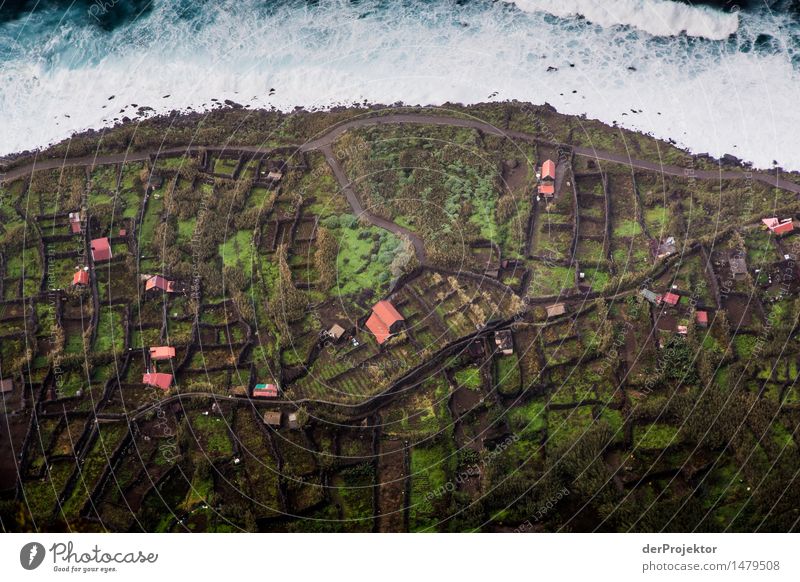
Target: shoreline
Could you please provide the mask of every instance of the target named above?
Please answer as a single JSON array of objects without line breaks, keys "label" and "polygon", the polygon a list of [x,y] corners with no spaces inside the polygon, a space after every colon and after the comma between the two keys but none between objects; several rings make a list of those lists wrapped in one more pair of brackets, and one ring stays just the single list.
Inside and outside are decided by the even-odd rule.
[{"label": "shoreline", "polygon": [[[721,170],[737,169],[746,172],[769,173],[800,184],[800,170],[788,170],[778,165],[767,168],[756,167],[750,162],[728,153],[718,158],[704,152],[696,152],[678,143],[673,138],[658,138],[649,133],[627,128],[618,124],[611,124],[582,115],[561,113],[547,102],[541,105],[515,100],[484,102],[471,104],[455,103],[444,103],[440,105],[410,105],[400,102],[389,105],[370,103],[311,108],[296,106],[290,111],[283,111],[276,108],[253,108],[228,100],[220,100],[204,111],[173,110],[151,115],[143,114],[132,117],[126,116],[112,125],[75,132],[69,137],[35,149],[22,151],[0,156],[0,177],[18,167],[31,164],[36,161],[80,157],[88,154],[68,155],[75,143],[96,142],[95,155],[122,153],[123,148],[107,150],[102,142],[132,127],[161,128],[165,133],[188,124],[202,125],[217,116],[237,116],[254,117],[275,116],[283,119],[283,124],[300,116],[329,116],[342,115],[350,117],[391,115],[397,113],[434,112],[472,114],[484,112],[488,109],[506,109],[541,112],[545,111],[566,119],[598,125],[608,132],[620,132],[656,142],[681,152],[687,157],[702,163],[703,168],[715,167]],[[165,139],[164,148],[177,147],[184,144],[173,144]],[[564,140],[566,146],[584,145]],[[210,147],[214,144],[197,143],[193,145]],[[237,145],[255,145],[246,141]],[[127,149],[137,151],[135,147],[128,145]],[[140,111],[153,110],[140,107]],[[285,143],[288,146],[300,144]]]}]

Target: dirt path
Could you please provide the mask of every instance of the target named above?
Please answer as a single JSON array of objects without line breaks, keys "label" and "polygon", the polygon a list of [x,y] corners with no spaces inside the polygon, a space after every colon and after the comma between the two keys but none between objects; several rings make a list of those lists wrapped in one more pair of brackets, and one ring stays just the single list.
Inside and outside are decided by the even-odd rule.
[{"label": "dirt path", "polygon": [[[724,180],[750,178],[766,184],[800,194],[800,185],[765,172],[746,172],[738,170],[698,170],[668,165],[632,158],[628,155],[600,150],[593,148],[548,142],[525,132],[501,129],[481,120],[419,114],[390,114],[382,116],[370,116],[344,122],[333,127],[319,137],[299,146],[299,151],[304,152],[319,150],[332,144],[348,130],[365,127],[395,124],[437,125],[475,129],[491,135],[557,147],[566,145],[576,155],[620,164],[673,176],[692,177],[699,179],[720,179]],[[13,180],[28,174],[35,169],[52,169],[71,166],[89,166],[147,160],[152,155],[173,154],[198,151],[212,146],[192,146],[143,151],[136,151],[119,154],[43,160],[12,169],[0,176],[0,182]],[[232,151],[255,152],[266,152],[268,148],[257,146],[246,146],[226,145],[217,147]]]}]

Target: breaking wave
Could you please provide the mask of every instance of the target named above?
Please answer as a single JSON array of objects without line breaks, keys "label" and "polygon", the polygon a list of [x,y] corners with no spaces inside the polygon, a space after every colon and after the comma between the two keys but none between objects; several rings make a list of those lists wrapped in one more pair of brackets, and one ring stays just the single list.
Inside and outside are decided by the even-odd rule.
[{"label": "breaking wave", "polygon": [[[154,0],[141,12],[122,11],[111,1],[88,3],[42,3],[43,9],[0,23],[0,155],[45,146],[83,129],[108,126],[146,106],[157,112],[206,109],[227,98],[250,107],[324,107],[362,102],[424,104],[514,99],[552,105],[564,113],[579,114],[671,139],[697,152],[730,153],[766,168],[776,161],[788,169],[800,169],[800,148],[795,137],[800,118],[796,95],[800,80],[800,30],[790,14],[743,10],[738,15],[670,3],[661,23],[634,10],[654,10],[665,1],[567,2],[564,14],[538,10],[536,0],[509,2],[436,0],[299,2]],[[92,7],[102,5],[107,13],[91,14]]]},{"label": "breaking wave", "polygon": [[726,39],[738,30],[739,21],[738,12],[724,12],[701,6],[695,6],[669,0],[526,0],[514,0],[514,4],[524,11],[549,13],[561,17],[581,16],[594,23],[604,27],[621,26],[630,26],[653,35],[666,36],[685,34],[689,36],[718,40]]}]

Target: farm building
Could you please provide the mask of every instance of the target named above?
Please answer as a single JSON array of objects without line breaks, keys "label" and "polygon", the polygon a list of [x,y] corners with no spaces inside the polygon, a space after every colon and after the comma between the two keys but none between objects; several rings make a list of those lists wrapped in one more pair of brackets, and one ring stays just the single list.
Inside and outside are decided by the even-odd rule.
[{"label": "farm building", "polygon": [[504,355],[510,355],[514,353],[513,335],[510,329],[500,330],[495,332],[494,337],[497,350]]},{"label": "farm building", "polygon": [[540,195],[548,198],[554,196],[555,190],[556,164],[553,161],[548,159],[543,164],[541,172],[541,180],[538,189]]},{"label": "farm building", "polygon": [[167,279],[160,275],[155,275],[146,280],[145,287],[145,291],[156,290],[160,290],[169,293],[174,292],[174,282]]},{"label": "farm building", "polygon": [[547,317],[554,317],[562,315],[566,312],[565,303],[558,303],[556,304],[550,305],[545,308],[547,313]]},{"label": "farm building", "polygon": [[69,212],[69,218],[70,230],[72,234],[76,234],[80,233],[82,229],[81,222],[81,216],[79,212]]},{"label": "farm building", "polygon": [[0,393],[5,394],[13,392],[13,379],[0,379]]},{"label": "farm building", "polygon": [[176,352],[174,347],[164,346],[158,347],[151,347],[149,350],[150,357],[152,360],[159,361],[168,360],[174,358]]},{"label": "farm building", "polygon": [[281,425],[282,417],[282,412],[278,411],[268,411],[263,414],[262,419],[264,424],[270,426],[275,426],[279,427]]},{"label": "farm building", "polygon": [[274,398],[278,396],[278,389],[277,385],[269,383],[262,383],[256,385],[253,390],[253,398]]},{"label": "farm building", "polygon": [[89,283],[89,275],[88,271],[84,269],[80,269],[74,273],[72,283],[75,286],[87,286]]},{"label": "farm building", "polygon": [[776,235],[783,235],[792,232],[794,228],[792,218],[780,220],[776,217],[768,218],[762,219],[762,223],[769,229],[769,231]]},{"label": "farm building", "polygon": [[695,314],[695,318],[696,322],[699,326],[704,328],[708,326],[708,311],[697,310]]},{"label": "farm building", "polygon": [[688,327],[685,325],[678,325],[677,328],[677,333],[680,335],[688,335]]},{"label": "farm building", "polygon": [[110,243],[108,238],[104,237],[103,238],[93,239],[91,242],[91,248],[92,258],[94,262],[110,260],[112,257],[112,253]]},{"label": "farm building", "polygon": [[729,267],[731,274],[735,280],[742,280],[746,278],[747,270],[745,255],[742,253],[734,251],[729,256]]},{"label": "farm building", "polygon": [[171,374],[163,373],[145,373],[143,376],[142,383],[153,387],[157,387],[163,390],[168,390],[171,386],[173,377]]},{"label": "farm building", "polygon": [[675,293],[668,292],[662,296],[662,303],[671,306],[676,306],[680,302],[681,296]]},{"label": "farm building", "polygon": [[392,303],[387,300],[381,300],[373,306],[372,313],[366,323],[366,327],[372,332],[375,337],[378,344],[383,344],[394,334],[398,333],[403,327],[404,318],[396,309]]}]

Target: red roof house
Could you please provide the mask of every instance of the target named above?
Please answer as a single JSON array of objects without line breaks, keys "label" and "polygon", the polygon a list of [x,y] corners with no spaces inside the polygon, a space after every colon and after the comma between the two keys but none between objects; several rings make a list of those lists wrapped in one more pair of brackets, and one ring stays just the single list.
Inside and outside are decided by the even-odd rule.
[{"label": "red roof house", "polygon": [[89,284],[89,272],[83,269],[79,269],[81,270],[76,271],[73,277],[72,284],[78,286],[76,285],[81,285],[85,286]]},{"label": "red roof house", "polygon": [[539,194],[546,197],[550,197],[554,196],[555,190],[555,186],[553,182],[544,182],[539,185],[538,190]]},{"label": "red roof house", "polygon": [[790,218],[782,221],[775,217],[762,219],[762,223],[773,233],[777,235],[783,235],[792,232],[794,228],[792,219]]},{"label": "red roof house", "polygon": [[163,390],[168,390],[171,385],[173,377],[171,374],[163,373],[145,373],[143,376],[142,382],[147,385],[154,387],[157,387]]},{"label": "red roof house", "polygon": [[543,164],[541,174],[541,180],[538,189],[539,194],[546,197],[550,197],[554,196],[555,190],[555,184],[556,166],[554,162],[548,159]]},{"label": "red roof house", "polygon": [[152,289],[159,289],[169,293],[174,292],[174,282],[167,279],[160,275],[156,275],[149,278],[146,282],[145,287],[145,291],[148,291]]},{"label": "red roof house", "polygon": [[112,257],[112,253],[110,243],[108,238],[104,237],[105,238],[92,239],[91,244],[92,259],[96,262],[110,260]]},{"label": "red roof house", "polygon": [[698,310],[695,315],[697,324],[702,327],[707,327],[708,323],[708,312]]},{"label": "red roof house", "polygon": [[176,352],[174,347],[164,346],[159,347],[151,347],[149,351],[151,359],[156,361],[167,360],[174,358]]},{"label": "red roof house", "polygon": [[376,340],[379,344],[383,344],[393,333],[397,333],[402,326],[404,318],[388,300],[381,300],[373,306],[372,313],[366,323],[367,328],[375,335]]},{"label": "red roof house", "polygon": [[673,306],[677,305],[681,299],[680,295],[671,292],[667,292],[662,298],[662,302],[668,305]]},{"label": "red roof house", "polygon": [[542,170],[542,180],[548,179],[555,180],[556,172],[556,165],[552,160],[548,159],[543,163]]},{"label": "red roof house", "polygon": [[253,397],[262,398],[273,398],[278,396],[278,389],[277,385],[273,384],[257,384],[254,388],[253,393]]}]

